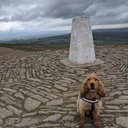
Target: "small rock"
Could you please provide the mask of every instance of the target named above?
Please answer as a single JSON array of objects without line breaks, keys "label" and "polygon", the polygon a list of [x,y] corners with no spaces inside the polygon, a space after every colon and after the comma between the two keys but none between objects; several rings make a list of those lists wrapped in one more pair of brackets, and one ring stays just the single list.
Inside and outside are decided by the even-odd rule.
[{"label": "small rock", "polygon": [[119,99],[126,100],[128,100],[128,96],[120,96]]},{"label": "small rock", "polygon": [[3,88],[4,90],[12,93],[16,93],[17,91],[13,89],[7,88]]},{"label": "small rock", "polygon": [[23,120],[15,125],[17,127],[24,127],[29,126],[35,124],[37,124],[39,121],[37,119],[29,118],[31,117],[27,118],[21,119]]},{"label": "small rock", "polygon": [[111,92],[110,95],[112,97],[117,95],[121,95],[121,91],[113,91],[115,92]]},{"label": "small rock", "polygon": [[72,108],[76,108],[76,105],[74,104],[68,104],[70,105],[66,105],[66,107]]},{"label": "small rock", "polygon": [[31,111],[37,108],[38,108],[41,103],[41,102],[31,98],[28,98],[25,100],[24,107],[27,111]]},{"label": "small rock", "polygon": [[122,126],[126,128],[128,128],[128,117],[118,117],[117,119],[116,117],[116,122],[117,124]]},{"label": "small rock", "polygon": [[73,123],[68,122],[64,123],[65,127],[67,128],[67,127],[71,128],[75,128],[76,124],[77,123]]},{"label": "small rock", "polygon": [[74,117],[72,116],[66,116],[62,118],[62,120],[67,121],[74,121]]},{"label": "small rock", "polygon": [[49,102],[48,101],[46,105],[49,106],[58,106],[63,104],[63,99],[57,99],[53,100]]},{"label": "small rock", "polygon": [[48,114],[48,111],[46,110],[40,110],[39,109],[38,114],[43,114],[41,115]]},{"label": "small rock", "polygon": [[48,80],[53,80],[53,78],[51,77],[46,77],[43,79]]},{"label": "small rock", "polygon": [[24,96],[21,92],[17,92],[15,95],[15,96],[24,100]]},{"label": "small rock", "polygon": [[3,124],[3,121],[0,117],[0,124]]},{"label": "small rock", "polygon": [[15,124],[19,121],[21,120],[18,118],[8,118],[5,123],[7,125],[11,125]]},{"label": "small rock", "polygon": [[37,112],[33,112],[31,113],[25,113],[21,116],[23,117],[32,116],[37,114]]},{"label": "small rock", "polygon": [[67,91],[67,88],[65,87],[63,87],[59,85],[54,85],[54,87],[61,91]]},{"label": "small rock", "polygon": [[[38,128],[60,128],[60,124],[56,123],[57,124],[52,123],[54,124],[47,123],[45,124],[39,125]],[[34,126],[30,126],[30,128],[37,128]]]},{"label": "small rock", "polygon": [[105,126],[104,128],[111,128],[109,126]]},{"label": "small rock", "polygon": [[1,108],[3,109],[0,109],[0,116],[1,118],[5,118],[13,115],[13,112],[12,112],[5,108]]},{"label": "small rock", "polygon": [[128,110],[128,106],[123,106],[123,109]]},{"label": "small rock", "polygon": [[41,83],[43,81],[41,79],[35,78],[29,78],[27,79],[32,81]]},{"label": "small rock", "polygon": [[68,92],[63,95],[64,98],[75,97],[73,96],[78,96],[78,91],[73,92],[71,91]]},{"label": "small rock", "polygon": [[1,126],[0,124],[0,128],[4,128]]},{"label": "small rock", "polygon": [[17,115],[20,116],[22,113],[22,111],[17,109],[17,108],[14,107],[10,105],[6,107],[8,108],[8,109],[13,112]]},{"label": "small rock", "polygon": [[128,95],[128,90],[124,90],[123,93],[123,94]]},{"label": "small rock", "polygon": [[71,83],[76,83],[76,81],[70,78],[62,77],[63,80],[60,81],[63,81],[64,79],[64,82]]},{"label": "small rock", "polygon": [[47,102],[48,100],[48,99],[41,97],[43,96],[37,95],[32,95],[31,97],[40,101],[43,103]]},{"label": "small rock", "polygon": [[85,71],[80,71],[76,70],[76,73],[79,75],[85,75]]},{"label": "small rock", "polygon": [[45,121],[43,122],[50,121],[58,121],[61,117],[61,115],[60,114],[57,114],[50,116],[42,121]]},{"label": "small rock", "polygon": [[116,106],[109,105],[111,106],[106,106],[107,109],[120,109],[120,107]]},{"label": "small rock", "polygon": [[76,111],[70,111],[69,114],[72,115],[76,115],[77,114]]},{"label": "small rock", "polygon": [[105,103],[107,104],[111,104],[115,105],[120,104],[128,104],[128,100],[115,99],[115,100],[107,102]]},{"label": "small rock", "polygon": [[43,74],[47,77],[51,77],[53,75],[51,74]]}]

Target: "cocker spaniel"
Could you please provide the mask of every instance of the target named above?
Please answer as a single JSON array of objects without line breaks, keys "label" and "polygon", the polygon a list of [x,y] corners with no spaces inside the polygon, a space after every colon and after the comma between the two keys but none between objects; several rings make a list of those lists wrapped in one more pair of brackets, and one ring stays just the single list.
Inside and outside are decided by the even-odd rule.
[{"label": "cocker spaniel", "polygon": [[87,78],[86,78],[81,87],[80,92],[78,96],[77,105],[77,113],[78,113],[80,118],[80,122],[78,126],[79,127],[83,127],[86,119],[86,114],[87,116],[89,112],[90,113],[93,121],[94,127],[95,128],[100,128],[99,121],[99,116],[98,118],[102,104],[101,98],[104,97],[105,97],[105,92],[104,87],[102,83],[99,79],[95,73],[90,74]]}]

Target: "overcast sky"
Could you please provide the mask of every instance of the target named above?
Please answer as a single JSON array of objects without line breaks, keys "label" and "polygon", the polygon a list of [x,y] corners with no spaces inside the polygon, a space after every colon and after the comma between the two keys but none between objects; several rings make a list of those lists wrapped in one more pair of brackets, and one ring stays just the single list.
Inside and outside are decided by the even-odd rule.
[{"label": "overcast sky", "polygon": [[0,31],[15,31],[19,30],[32,31],[44,31],[65,30],[69,30],[71,26],[71,22],[73,17],[80,16],[90,16],[92,25],[114,24],[124,24],[128,25],[128,0],[0,0]]}]

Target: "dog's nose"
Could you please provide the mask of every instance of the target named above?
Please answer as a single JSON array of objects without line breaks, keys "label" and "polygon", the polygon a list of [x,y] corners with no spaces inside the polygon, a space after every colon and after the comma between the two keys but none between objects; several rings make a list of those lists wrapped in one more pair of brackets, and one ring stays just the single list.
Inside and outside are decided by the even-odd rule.
[{"label": "dog's nose", "polygon": [[91,89],[94,89],[94,83],[90,83]]}]

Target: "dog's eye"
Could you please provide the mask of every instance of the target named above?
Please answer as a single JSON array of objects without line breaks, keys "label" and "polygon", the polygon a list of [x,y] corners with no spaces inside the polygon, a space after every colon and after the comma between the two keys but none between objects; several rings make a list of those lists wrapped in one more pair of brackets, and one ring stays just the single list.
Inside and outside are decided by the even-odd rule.
[{"label": "dog's eye", "polygon": [[96,82],[98,79],[95,78]]},{"label": "dog's eye", "polygon": [[87,80],[90,81],[90,78]]}]

